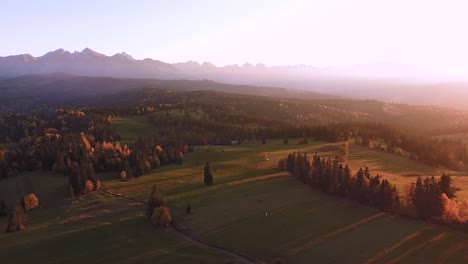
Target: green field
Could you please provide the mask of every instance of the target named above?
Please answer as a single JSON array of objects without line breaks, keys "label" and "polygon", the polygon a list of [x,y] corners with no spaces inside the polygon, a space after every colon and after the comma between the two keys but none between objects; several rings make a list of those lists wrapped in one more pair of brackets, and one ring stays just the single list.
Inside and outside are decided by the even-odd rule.
[{"label": "green field", "polygon": [[[289,145],[283,145],[281,140],[269,140],[265,145],[252,141],[242,145],[228,146],[196,147],[194,152],[185,156],[183,165],[172,165],[164,167],[133,181],[122,182],[110,174],[103,178],[103,188],[133,198],[146,200],[152,185],[156,184],[162,190],[177,225],[195,238],[244,254],[257,261],[281,260],[287,263],[468,263],[468,235],[443,227],[380,212],[351,201],[337,198],[314,190],[276,169],[277,160],[298,149],[312,153],[324,149],[323,157],[336,155],[333,148],[323,148],[328,144],[313,141],[306,145],[296,145],[297,139],[289,139]],[[31,174],[28,178],[34,178],[33,185],[43,207],[28,214],[25,231],[13,234],[0,233],[0,258],[12,263],[30,263],[34,261],[50,263],[109,262],[126,263],[228,263],[231,257],[193,244],[180,238],[170,229],[156,229],[144,220],[144,205],[97,193],[75,200],[65,199],[67,179],[62,176],[46,174]],[[398,156],[351,145],[347,159],[354,171],[364,164],[389,177],[397,177],[395,181],[407,178],[413,180],[416,175],[436,174],[438,170]],[[140,133],[129,126],[136,120],[118,119],[119,129],[129,141]],[[206,161],[210,161],[215,181],[214,185],[207,187],[202,184],[203,166]],[[12,178],[0,183],[0,198],[20,182],[25,182],[19,178]],[[191,205],[193,213],[188,216],[184,214],[187,204]],[[270,160],[262,160],[260,154],[267,151]],[[0,219],[0,226],[6,226],[6,218]]]},{"label": "green field", "polygon": [[[66,199],[67,178],[62,176],[56,176],[45,174],[31,175],[27,174],[19,177],[5,180],[0,186],[0,199],[5,199],[10,202],[18,198],[15,191],[19,181],[23,182],[26,175],[33,179],[38,179],[33,182],[34,190],[40,201],[41,207],[27,214],[25,223],[27,230],[16,233],[0,233],[0,258],[7,259],[9,263],[30,263],[35,260],[44,263],[108,263],[112,262],[121,263],[222,263],[228,260],[227,256],[195,246],[181,239],[169,230],[155,229],[144,218],[144,207],[96,193],[77,200]],[[0,226],[6,227],[7,223],[6,218],[0,218]]]},{"label": "green field", "polygon": [[121,142],[126,143],[136,140],[139,136],[143,137],[152,136],[156,136],[156,128],[147,122],[146,121],[146,116],[133,116],[131,117],[116,117],[112,118],[112,123],[116,128],[119,134],[122,135]]}]

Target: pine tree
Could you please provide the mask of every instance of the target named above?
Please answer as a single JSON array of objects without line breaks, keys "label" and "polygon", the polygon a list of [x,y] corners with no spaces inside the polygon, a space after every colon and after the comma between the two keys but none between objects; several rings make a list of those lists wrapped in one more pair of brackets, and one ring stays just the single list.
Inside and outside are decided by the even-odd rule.
[{"label": "pine tree", "polygon": [[212,176],[210,163],[207,161],[204,167],[204,181],[205,185],[211,185],[213,182],[213,176]]},{"label": "pine tree", "polygon": [[328,171],[327,167],[328,167],[327,163],[323,157],[320,161],[320,171],[318,175],[318,180],[320,189],[324,192],[326,192],[328,187]]},{"label": "pine tree", "polygon": [[428,196],[427,203],[429,207],[428,210],[429,210],[428,215],[430,217],[439,217],[443,214],[444,208],[441,197],[442,193],[441,189],[437,181],[433,175],[429,180],[429,189],[427,190]]},{"label": "pine tree", "polygon": [[349,196],[351,191],[351,184],[352,178],[351,171],[348,165],[345,165],[344,169],[343,170],[343,184],[342,191],[340,194],[343,196]]},{"label": "pine tree", "polygon": [[422,178],[420,177],[419,176],[414,187],[414,193],[413,191],[414,197],[410,198],[414,204],[419,215],[424,218],[425,214],[425,205],[426,207],[425,199],[426,193],[423,184]]},{"label": "pine tree", "polygon": [[353,189],[353,198],[359,201],[362,201],[362,194],[364,187],[365,183],[364,178],[364,172],[361,167],[356,174]]},{"label": "pine tree", "polygon": [[415,186],[414,193],[414,198],[413,198],[415,206],[420,217],[426,219],[433,217],[440,217],[444,210],[444,208],[441,197],[442,192],[439,184],[434,177],[427,177],[423,180],[419,176]]},{"label": "pine tree", "polygon": [[331,162],[330,160],[330,166],[328,179],[328,192],[332,194],[335,194],[337,191],[339,183],[338,174],[339,161],[337,156],[335,156],[334,160]]},{"label": "pine tree", "polygon": [[134,176],[137,177],[142,176],[144,174],[145,170],[145,168],[143,160],[139,158],[137,158],[135,166],[135,172]]},{"label": "pine tree", "polygon": [[393,195],[393,191],[390,184],[385,178],[381,183],[380,185],[380,189],[378,193],[378,203],[379,209],[384,210],[392,209],[393,207],[394,198]]},{"label": "pine tree", "polygon": [[454,188],[451,186],[452,182],[451,176],[444,173],[441,177],[439,183],[439,185],[441,192],[446,194],[448,198],[452,199],[456,197]]},{"label": "pine tree", "polygon": [[379,195],[380,191],[380,187],[382,187],[383,182],[381,182],[380,177],[381,179],[380,175],[377,174],[377,175],[373,177],[371,176],[369,180],[368,188],[367,193],[367,200],[371,205],[376,206],[378,207],[381,203]]},{"label": "pine tree", "polygon": [[393,208],[392,208],[394,212],[399,213],[401,205],[400,200],[397,189],[395,185],[393,185],[392,191],[392,195],[394,200],[393,201]]}]

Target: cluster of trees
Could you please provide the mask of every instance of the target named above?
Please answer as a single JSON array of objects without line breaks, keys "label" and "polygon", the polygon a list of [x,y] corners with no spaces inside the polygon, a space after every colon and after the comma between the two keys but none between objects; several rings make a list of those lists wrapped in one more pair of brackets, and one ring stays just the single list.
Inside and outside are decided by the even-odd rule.
[{"label": "cluster of trees", "polygon": [[100,182],[96,177],[94,169],[93,164],[82,159],[79,163],[75,161],[70,164],[67,168],[70,172],[69,177],[69,187],[70,185],[69,194],[71,197],[78,196],[95,190],[99,190],[100,186]]},{"label": "cluster of trees", "polygon": [[[420,133],[410,137],[408,132],[402,130],[401,121],[407,125],[431,123],[434,118],[445,122],[454,113],[441,111],[434,112],[430,108],[402,105],[395,106],[411,117],[403,120],[387,114],[383,109],[383,103],[375,101],[337,100],[314,100],[306,101],[220,93],[207,91],[177,92],[155,88],[127,92],[103,99],[102,104],[105,108],[90,107],[79,109],[55,109],[48,107],[29,115],[9,115],[0,117],[0,144],[5,143],[6,147],[0,147],[0,178],[19,170],[35,168],[48,169],[47,156],[53,151],[44,146],[39,149],[26,146],[48,140],[45,136],[73,134],[83,132],[94,137],[97,142],[119,141],[120,137],[109,123],[109,116],[116,114],[132,114],[147,115],[150,121],[158,127],[158,136],[162,142],[170,141],[183,142],[191,145],[214,144],[229,144],[254,139],[265,141],[271,138],[282,138],[286,135],[296,138],[304,137],[331,142],[346,140],[350,137],[360,137],[362,144],[367,146],[377,138],[384,140],[387,151],[396,152],[401,149],[411,152],[415,158],[433,166],[441,165],[452,169],[461,167],[468,162],[468,155],[465,147],[457,141],[439,140],[423,137]],[[13,156],[6,160],[1,156]],[[39,160],[38,153],[44,158]],[[25,164],[25,160],[31,161]]]},{"label": "cluster of trees", "polygon": [[62,164],[54,166],[56,172],[62,167],[64,174],[69,175],[70,184],[75,195],[82,194],[99,188],[100,184],[95,175],[95,167],[98,172],[109,171],[114,171],[119,172],[122,180],[130,180],[141,176],[163,165],[174,164],[181,164],[185,154],[194,150],[186,144],[171,142],[160,144],[156,137],[143,138],[139,137],[136,141],[128,145],[121,146],[118,142],[114,144],[109,142],[97,143],[93,145],[89,143],[89,150],[82,150],[85,156],[79,156],[79,160],[73,160],[68,157],[66,166]]},{"label": "cluster of trees", "polygon": [[433,221],[447,225],[468,232],[468,199],[460,200],[456,200],[456,189],[452,185],[452,180],[450,175],[443,174],[438,180],[434,177],[418,178],[416,182],[412,184],[408,190],[407,198],[410,209],[414,210],[414,216],[427,220]]},{"label": "cluster of trees", "polygon": [[174,136],[178,139],[193,145],[202,145],[206,144],[223,145],[230,145],[233,141],[238,142],[242,142],[245,140],[260,140],[264,141],[274,138],[281,138],[285,135],[297,138],[301,137],[332,142],[336,142],[348,139],[348,130],[344,126],[332,124],[321,126],[315,126],[291,124],[280,121],[270,123],[252,118],[247,122],[247,118],[240,118],[232,117],[229,121],[224,118],[217,119],[220,115],[206,115],[200,116],[200,114],[192,115],[184,111],[182,115],[154,113],[148,116],[149,121],[158,128],[159,137],[164,138]]},{"label": "cluster of trees", "polygon": [[110,122],[110,113],[93,109],[77,110],[61,108],[57,109],[48,109],[36,115],[9,115],[0,117],[0,179],[9,177],[23,171],[48,170],[69,176],[69,195],[80,195],[100,188],[100,183],[96,176],[97,172],[115,171],[120,173],[127,180],[143,175],[160,166],[174,163],[181,164],[185,154],[193,149],[186,144],[173,140],[173,137],[168,137],[164,140],[158,140],[158,137],[140,138],[127,145],[119,145],[120,136]]},{"label": "cluster of trees", "polygon": [[157,137],[141,138],[140,136],[135,142],[129,145],[128,150],[128,155],[123,155],[122,158],[121,169],[126,175],[127,180],[133,177],[139,177],[160,166],[171,164],[182,164],[183,162],[184,155],[189,152],[193,152],[193,147],[183,143],[174,141],[170,142],[160,143]]},{"label": "cluster of trees", "polygon": [[43,111],[37,115],[9,115],[0,117],[0,179],[10,176],[22,171],[43,170],[52,170],[54,165],[61,165],[66,163],[68,156],[73,161],[85,156],[85,152],[90,150],[90,141],[94,145],[98,142],[120,140],[120,137],[110,123],[106,114],[96,114],[89,110],[87,112],[76,110],[60,109],[49,109]]},{"label": "cluster of trees", "polygon": [[457,201],[455,194],[456,190],[452,185],[452,180],[450,176],[445,174],[438,179],[434,177],[419,178],[416,182],[411,185],[406,196],[406,200],[401,201],[396,187],[378,175],[372,176],[368,168],[360,168],[354,175],[348,166],[341,163],[338,157],[325,159],[321,158],[316,154],[310,160],[306,153],[294,153],[290,154],[285,158],[279,160],[278,167],[296,177],[303,183],[327,193],[356,200],[360,203],[385,211],[390,211],[398,214],[440,222],[463,230],[468,231],[468,200]]},{"label": "cluster of trees", "polygon": [[113,112],[131,113],[147,115],[150,122],[157,126],[159,135],[162,139],[172,137],[192,145],[215,144],[229,145],[233,142],[241,142],[254,139],[264,141],[273,138],[283,138],[285,134],[292,138],[310,138],[331,142],[346,140],[350,137],[356,137],[362,146],[378,148],[396,154],[406,153],[410,157],[432,166],[441,166],[456,170],[463,168],[468,162],[467,148],[458,140],[432,138],[430,132],[436,127],[448,127],[448,120],[458,114],[452,111],[424,106],[392,105],[392,107],[405,114],[405,119],[386,113],[384,103],[371,100],[314,100],[304,101],[289,99],[279,99],[203,91],[185,92],[176,92],[159,89],[147,89],[131,93],[129,97],[134,97],[133,105],[116,107]]},{"label": "cluster of trees", "polygon": [[[384,118],[385,114],[381,112],[383,123],[374,122],[365,112],[381,106],[379,102],[373,101],[366,102],[360,106],[357,102],[335,101],[320,102],[320,105],[310,104],[302,104],[283,101],[279,103],[272,99],[246,98],[240,99],[235,96],[205,93],[201,93],[199,98],[190,98],[185,94],[180,93],[167,98],[172,103],[164,106],[164,110],[157,108],[151,108],[154,112],[148,115],[150,122],[157,126],[161,137],[174,135],[181,140],[195,145],[210,144],[222,144],[227,145],[233,142],[241,142],[254,139],[264,141],[273,138],[282,138],[286,135],[296,138],[310,138],[330,142],[337,142],[346,140],[350,137],[355,137],[359,145],[380,149],[397,154],[407,153],[408,157],[413,158],[432,166],[443,166],[450,169],[457,170],[464,168],[468,161],[468,148],[458,140],[444,139],[434,139],[427,133],[415,130],[407,130],[402,127],[392,125]],[[428,109],[415,109],[424,115]],[[352,112],[352,110],[362,108],[363,113]],[[219,96],[223,100],[215,100]],[[415,122],[420,120],[415,116]],[[253,103],[248,106],[247,102]]]},{"label": "cluster of trees", "polygon": [[280,160],[277,166],[282,170],[287,171],[301,180],[303,183],[327,193],[356,200],[363,204],[369,205],[379,209],[393,211],[400,206],[400,202],[396,188],[390,184],[387,180],[378,175],[372,176],[368,168],[362,169],[361,167],[358,172],[353,175],[348,165],[344,165],[340,162],[339,157],[324,159],[315,153],[311,161],[306,153],[294,153],[288,154],[288,157]]},{"label": "cluster of trees", "polygon": [[452,187],[452,180],[450,175],[443,174],[438,181],[434,176],[423,179],[419,176],[416,182],[412,184],[408,194],[407,194],[410,202],[415,207],[419,217],[425,219],[438,218],[442,217],[445,211],[445,207],[443,195],[449,199],[455,198],[455,188]]}]

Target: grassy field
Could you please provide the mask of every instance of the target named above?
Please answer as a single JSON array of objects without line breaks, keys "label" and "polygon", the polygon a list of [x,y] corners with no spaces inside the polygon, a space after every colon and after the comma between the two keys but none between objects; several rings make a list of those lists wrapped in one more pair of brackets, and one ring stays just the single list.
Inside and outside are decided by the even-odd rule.
[{"label": "grassy field", "polygon": [[403,192],[412,182],[416,182],[418,176],[424,177],[429,176],[440,177],[443,173],[447,173],[452,176],[454,186],[460,190],[457,193],[458,199],[468,199],[468,175],[465,173],[452,171],[442,168],[431,167],[407,158],[392,154],[376,150],[366,148],[354,144],[350,144],[350,153],[347,155],[348,163],[352,169],[357,170],[358,168],[367,166],[371,169],[373,174],[377,173],[390,180],[391,183],[396,185],[400,192]]},{"label": "grassy field", "polygon": [[140,136],[144,137],[156,135],[156,128],[147,122],[146,121],[146,116],[134,116],[130,117],[116,117],[112,118],[112,123],[116,128],[118,132],[122,137],[121,139],[123,143],[131,142],[135,140]]},{"label": "grassy field", "polygon": [[[339,199],[314,191],[286,175],[274,170],[277,160],[293,150],[298,150],[298,145],[283,145],[281,140],[274,140],[264,145],[254,142],[232,147],[212,147],[210,152],[205,152],[203,148],[197,148],[195,152],[187,156],[183,166],[169,166],[137,181],[122,184],[118,180],[106,182],[106,186],[119,193],[139,199],[146,198],[149,186],[155,183],[163,189],[169,204],[176,218],[176,223],[198,238],[242,253],[260,260],[282,259],[287,263],[307,263],[312,259],[322,262],[341,263],[362,263],[368,261],[383,262],[396,260],[416,262],[426,262],[430,260],[436,260],[441,262],[462,263],[467,260],[463,250],[468,249],[468,237],[455,231],[421,222],[388,215],[372,209],[363,207],[351,201]],[[405,174],[396,167],[395,163],[408,167],[411,173],[431,173],[430,169],[410,160],[408,164],[399,162],[399,156],[384,153],[379,159],[394,158],[396,162],[386,164],[381,161],[373,161],[383,165],[378,170]],[[202,169],[205,160],[209,160],[214,168],[215,186],[205,187],[202,183]],[[354,166],[365,157],[367,149],[350,147],[349,162]],[[305,146],[301,145],[301,151],[313,152],[322,150],[327,145],[322,142],[313,142]],[[268,152],[270,161],[262,161],[257,155],[262,152]],[[193,214],[189,216],[184,215],[186,204],[191,204]],[[335,154],[332,152],[324,152],[324,156]]]},{"label": "grassy field", "polygon": [[[230,260],[225,256],[193,245],[183,240],[168,230],[154,228],[145,220],[144,213],[145,207],[140,204],[132,204],[96,193],[77,200],[66,199],[67,177],[46,174],[25,174],[18,177],[2,181],[0,187],[0,199],[6,199],[10,203],[19,198],[15,191],[17,187],[25,189],[24,178],[35,179],[32,184],[33,188],[39,199],[41,208],[32,211],[26,215],[26,230],[18,233],[0,233],[0,259],[8,259],[8,263],[29,263],[36,261],[43,263],[146,263],[150,262],[161,263],[222,263]],[[0,218],[0,226],[6,228],[7,218]]]},{"label": "grassy field", "polygon": [[[275,168],[278,160],[293,151],[321,152],[324,157],[336,155],[330,144],[312,141],[307,145],[297,145],[295,139],[289,139],[290,145],[283,145],[281,140],[269,140],[264,146],[258,142],[250,142],[236,146],[212,146],[207,153],[204,147],[196,147],[195,152],[185,156],[183,164],[166,166],[140,178],[129,182],[122,182],[108,174],[103,178],[103,188],[128,197],[146,200],[152,185],[156,184],[163,192],[177,225],[196,238],[242,253],[258,261],[272,261],[276,259],[291,263],[468,263],[468,236],[447,228],[383,213],[348,200],[344,200],[315,191]],[[33,261],[52,263],[104,262],[133,263],[228,263],[229,257],[201,248],[182,240],[169,230],[152,228],[144,219],[144,205],[96,193],[77,200],[66,199],[66,178],[47,174],[38,174],[21,177],[46,179],[46,181],[34,181],[33,185],[44,208],[29,213],[26,223],[28,230],[14,234],[0,234],[0,258],[13,263],[29,263]],[[394,182],[412,179],[417,175],[439,174],[439,170],[393,155],[351,145],[347,159],[354,171],[364,164],[388,177],[395,177]],[[206,161],[211,161],[215,184],[208,187],[203,185],[203,166]],[[0,197],[19,182],[29,182],[15,178],[0,182]],[[124,138],[133,138],[140,132],[128,128]],[[133,122],[125,119],[120,119],[120,129]],[[187,216],[184,211],[190,203],[193,214]],[[260,154],[267,151],[269,160],[262,160]],[[0,219],[0,226],[6,226],[6,219]]]}]

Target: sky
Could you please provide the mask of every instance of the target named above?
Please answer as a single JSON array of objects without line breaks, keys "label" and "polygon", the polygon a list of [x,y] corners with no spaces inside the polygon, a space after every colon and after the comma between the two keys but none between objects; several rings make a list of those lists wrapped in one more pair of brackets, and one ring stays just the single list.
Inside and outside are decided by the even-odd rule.
[{"label": "sky", "polygon": [[208,61],[220,66],[232,64],[263,63],[269,66],[278,65],[297,65],[302,64],[320,67],[349,67],[356,64],[380,62],[393,62],[445,73],[468,76],[468,1],[464,0],[274,0],[134,0],[130,1],[84,0],[77,1],[57,0],[17,0],[0,2],[0,56],[28,53],[38,57],[49,51],[61,48],[71,51],[80,51],[87,47],[110,56],[123,50],[137,59],[151,58],[171,63],[193,60],[200,62]]}]

